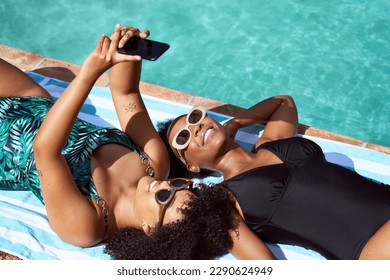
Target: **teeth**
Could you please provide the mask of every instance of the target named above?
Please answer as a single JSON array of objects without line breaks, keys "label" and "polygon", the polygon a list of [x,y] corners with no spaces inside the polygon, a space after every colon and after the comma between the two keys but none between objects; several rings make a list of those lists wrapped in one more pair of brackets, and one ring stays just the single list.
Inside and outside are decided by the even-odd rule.
[{"label": "teeth", "polygon": [[204,140],[204,144],[207,140],[207,139],[209,136],[211,132],[211,129],[208,129],[205,133]]},{"label": "teeth", "polygon": [[158,181],[154,181],[156,180],[153,181],[149,184],[148,191],[149,192],[154,188]]}]

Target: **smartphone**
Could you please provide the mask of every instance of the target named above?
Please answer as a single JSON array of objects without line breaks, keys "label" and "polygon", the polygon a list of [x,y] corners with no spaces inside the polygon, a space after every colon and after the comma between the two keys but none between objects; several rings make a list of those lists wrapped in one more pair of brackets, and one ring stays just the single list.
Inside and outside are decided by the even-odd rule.
[{"label": "smartphone", "polygon": [[129,55],[137,55],[141,56],[141,58],[153,61],[157,60],[159,57],[169,49],[170,45],[165,43],[160,42],[147,39],[142,39],[138,37],[131,37],[126,43],[123,47],[118,49],[118,53]]}]

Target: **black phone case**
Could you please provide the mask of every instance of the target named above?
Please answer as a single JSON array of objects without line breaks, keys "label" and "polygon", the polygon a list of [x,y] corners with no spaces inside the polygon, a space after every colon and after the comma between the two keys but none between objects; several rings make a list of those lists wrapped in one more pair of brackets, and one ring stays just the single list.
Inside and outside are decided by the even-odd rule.
[{"label": "black phone case", "polygon": [[129,55],[137,55],[141,56],[141,58],[153,61],[157,60],[157,59],[170,48],[169,44],[164,43],[147,39],[142,39],[138,37],[133,37],[121,48],[117,49],[119,53]]}]

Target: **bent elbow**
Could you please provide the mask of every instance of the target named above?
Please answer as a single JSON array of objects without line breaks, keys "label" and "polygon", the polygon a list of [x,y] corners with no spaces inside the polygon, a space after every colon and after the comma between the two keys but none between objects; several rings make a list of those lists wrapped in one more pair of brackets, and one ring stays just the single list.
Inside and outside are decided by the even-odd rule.
[{"label": "bent elbow", "polygon": [[44,149],[45,144],[44,141],[41,140],[42,137],[39,137],[39,133],[34,139],[32,145],[33,150],[35,155],[37,155],[41,154]]},{"label": "bent elbow", "polygon": [[32,146],[34,153],[35,157],[45,155],[60,156],[61,154],[62,149],[56,144],[54,139],[52,137],[43,135],[38,132],[33,141]]},{"label": "bent elbow", "polygon": [[289,95],[281,95],[277,96],[278,100],[279,98],[281,102],[286,102],[288,104],[295,104],[295,102],[293,96]]},{"label": "bent elbow", "polygon": [[102,241],[102,239],[97,232],[93,230],[87,225],[80,227],[73,227],[68,224],[68,225],[62,220],[60,221],[56,221],[49,223],[52,229],[61,239],[67,243],[80,247],[85,248],[89,247],[94,246]]}]

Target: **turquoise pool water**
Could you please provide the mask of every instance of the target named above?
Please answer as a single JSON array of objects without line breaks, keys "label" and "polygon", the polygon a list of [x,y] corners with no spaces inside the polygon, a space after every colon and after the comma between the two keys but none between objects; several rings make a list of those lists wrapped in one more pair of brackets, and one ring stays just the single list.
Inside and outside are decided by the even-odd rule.
[{"label": "turquoise pool water", "polygon": [[115,23],[128,24],[151,30],[151,39],[166,41],[172,48],[156,62],[145,62],[142,79],[148,82],[244,107],[248,107],[260,100],[272,95],[284,93],[292,95],[298,104],[300,122],[367,141],[390,146],[390,0],[331,0],[327,1],[309,0],[292,0],[264,1],[244,0],[150,1],[138,0],[96,1],[84,0],[79,2],[67,0],[50,1],[4,0],[0,2],[0,43],[55,58],[80,64],[92,48],[101,33],[109,34]]}]

